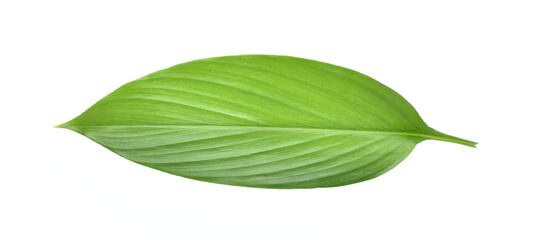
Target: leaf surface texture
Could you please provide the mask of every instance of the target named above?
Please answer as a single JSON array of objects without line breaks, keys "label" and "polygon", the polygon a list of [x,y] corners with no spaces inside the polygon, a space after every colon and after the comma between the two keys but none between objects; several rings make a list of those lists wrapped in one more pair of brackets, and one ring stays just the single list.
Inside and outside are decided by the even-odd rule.
[{"label": "leaf surface texture", "polygon": [[417,143],[427,139],[442,140],[472,146],[476,143],[447,135],[434,130],[426,125],[412,106],[396,92],[367,76],[352,70],[317,61],[285,56],[261,55],[242,55],[204,59],[181,64],[153,73],[122,86],[98,102],[76,118],[60,126],[82,134],[123,157],[145,166],[192,179],[232,185],[268,188],[308,188],[341,186],[374,178],[391,169],[408,156]]}]

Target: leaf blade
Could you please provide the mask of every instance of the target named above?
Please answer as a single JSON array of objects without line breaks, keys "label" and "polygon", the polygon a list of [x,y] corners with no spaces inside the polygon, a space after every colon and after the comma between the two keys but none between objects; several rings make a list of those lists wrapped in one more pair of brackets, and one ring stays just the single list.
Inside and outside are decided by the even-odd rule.
[{"label": "leaf blade", "polygon": [[409,154],[417,143],[427,139],[450,141],[471,146],[476,143],[440,133],[427,126],[408,102],[394,91],[366,76],[351,70],[315,61],[282,56],[258,55],[243,55],[199,60],[182,64],[154,73],[125,85],[104,98],[78,117],[60,126],[76,131],[129,160],[169,173],[195,179],[232,185],[275,188],[305,188],[339,186],[366,180],[382,174],[395,166]]}]

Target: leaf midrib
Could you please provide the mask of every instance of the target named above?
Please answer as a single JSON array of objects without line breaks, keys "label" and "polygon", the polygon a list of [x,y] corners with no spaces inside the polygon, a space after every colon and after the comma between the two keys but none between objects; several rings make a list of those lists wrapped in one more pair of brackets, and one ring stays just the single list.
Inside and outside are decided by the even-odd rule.
[{"label": "leaf midrib", "polygon": [[218,129],[241,129],[264,130],[289,131],[316,132],[331,132],[349,134],[374,135],[390,135],[412,137],[421,141],[429,139],[450,142],[464,145],[472,147],[475,147],[477,143],[442,133],[431,128],[431,133],[403,132],[405,131],[377,131],[354,129],[309,128],[301,127],[282,127],[260,126],[238,126],[216,125],[168,125],[164,124],[160,125],[80,125],[66,123],[56,127],[64,128],[75,127],[166,127],[189,128],[196,128],[205,129],[209,128]]}]

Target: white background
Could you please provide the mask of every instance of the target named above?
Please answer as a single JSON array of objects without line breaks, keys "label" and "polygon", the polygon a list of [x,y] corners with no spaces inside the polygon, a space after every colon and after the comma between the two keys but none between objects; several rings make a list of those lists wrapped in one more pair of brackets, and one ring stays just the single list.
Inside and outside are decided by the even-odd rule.
[{"label": "white background", "polygon": [[[0,129],[0,239],[537,239],[537,165],[536,148],[537,8],[534,1],[327,1],[322,2],[308,1],[168,1],[53,1],[1,1],[0,6]],[[54,126],[69,120],[121,85],[147,74],[179,63],[202,58],[238,54],[281,54],[313,59],[344,66],[369,75],[397,91],[413,104],[427,123],[435,129],[480,143],[476,149],[454,144],[434,141],[422,142],[407,159],[387,174],[366,182],[337,188],[305,190],[273,190],[236,187],[199,182],[167,174],[135,164],[118,156],[80,135]]]}]

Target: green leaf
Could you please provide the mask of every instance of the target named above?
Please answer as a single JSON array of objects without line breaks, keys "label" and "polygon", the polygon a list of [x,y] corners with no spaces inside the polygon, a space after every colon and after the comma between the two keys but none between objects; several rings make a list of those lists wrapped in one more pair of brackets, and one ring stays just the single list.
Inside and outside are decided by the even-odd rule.
[{"label": "green leaf", "polygon": [[440,133],[427,126],[412,106],[396,92],[367,76],[352,70],[317,61],[285,56],[259,55],[242,55],[204,59],[177,65],[148,75],[121,87],[102,99],[75,119],[59,126],[78,132],[125,158],[137,163],[172,174],[203,181],[233,185],[266,188],[308,188],[341,186],[374,178],[390,170],[410,154],[417,143],[429,139],[447,141],[475,147],[476,143]]}]

